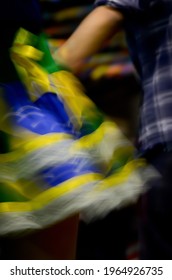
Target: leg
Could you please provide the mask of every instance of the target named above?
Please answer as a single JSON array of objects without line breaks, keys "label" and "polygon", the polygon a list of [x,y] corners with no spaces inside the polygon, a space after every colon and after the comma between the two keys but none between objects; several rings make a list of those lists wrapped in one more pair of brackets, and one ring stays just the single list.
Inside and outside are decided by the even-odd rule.
[{"label": "leg", "polygon": [[127,258],[126,253],[127,248],[129,244],[132,240],[133,230],[133,224],[136,220],[136,210],[134,205],[118,210],[114,210],[104,218],[93,222],[89,224],[83,223],[85,222],[80,222],[78,236],[77,259],[84,260],[88,259],[101,260],[110,260],[125,259]]},{"label": "leg", "polygon": [[3,245],[1,257],[3,259],[22,259],[29,260],[42,259],[46,260],[57,259],[68,260],[75,259],[76,242],[77,238],[78,222],[78,215],[69,218],[61,222],[50,227],[22,237],[18,238],[5,238],[3,241]]},{"label": "leg", "polygon": [[140,205],[140,211],[141,215],[140,224],[140,236],[141,252],[140,259],[172,259],[172,232],[170,223],[172,215],[172,163],[172,153],[165,154],[165,153],[157,157],[151,158],[150,163],[154,165],[162,175],[162,179],[156,179],[149,183],[150,190],[141,198]]}]

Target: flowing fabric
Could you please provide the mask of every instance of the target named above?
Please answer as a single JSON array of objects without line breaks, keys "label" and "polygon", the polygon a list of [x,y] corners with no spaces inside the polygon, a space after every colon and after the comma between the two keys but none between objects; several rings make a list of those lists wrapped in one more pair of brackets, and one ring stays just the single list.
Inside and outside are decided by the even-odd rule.
[{"label": "flowing fabric", "polygon": [[157,176],[151,167],[147,166],[144,160],[134,158],[135,150],[132,144],[124,136],[114,123],[103,115],[83,92],[82,87],[79,82],[70,72],[55,64],[51,56],[44,35],[36,36],[21,28],[10,51],[12,61],[21,80],[9,83],[2,84],[0,90],[0,129],[3,136],[3,150],[0,157],[0,235],[40,229],[62,220],[80,211],[89,220],[105,216],[111,210],[136,201],[143,189],[143,184],[153,176]]}]

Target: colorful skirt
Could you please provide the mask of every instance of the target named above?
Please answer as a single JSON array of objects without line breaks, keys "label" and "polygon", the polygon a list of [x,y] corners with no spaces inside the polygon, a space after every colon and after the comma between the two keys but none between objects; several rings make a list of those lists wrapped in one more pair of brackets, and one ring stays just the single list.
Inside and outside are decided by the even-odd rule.
[{"label": "colorful skirt", "polygon": [[157,175],[151,167],[142,159],[135,159],[135,149],[128,139],[124,136],[115,124],[100,112],[89,98],[84,94],[83,89],[78,81],[70,72],[55,64],[50,54],[44,35],[36,36],[22,29],[18,33],[10,52],[13,63],[20,78],[18,81],[0,85],[0,120],[1,140],[3,139],[2,151],[0,155],[0,235],[23,232],[32,230],[41,229],[58,222],[78,212],[82,213],[87,220],[97,219],[104,216],[113,209],[121,207],[136,201],[143,190],[144,182]]}]

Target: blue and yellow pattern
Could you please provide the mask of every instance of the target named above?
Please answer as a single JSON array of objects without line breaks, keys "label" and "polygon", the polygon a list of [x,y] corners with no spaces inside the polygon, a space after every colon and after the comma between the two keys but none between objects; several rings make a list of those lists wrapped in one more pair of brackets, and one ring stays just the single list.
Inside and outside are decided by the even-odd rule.
[{"label": "blue and yellow pattern", "polygon": [[78,81],[70,72],[55,64],[51,57],[44,35],[38,37],[21,28],[11,49],[11,58],[21,79],[20,81],[2,85],[0,92],[0,102],[1,114],[0,129],[5,137],[5,149],[0,155],[0,235],[43,228],[78,212],[83,212],[88,219],[96,218],[105,215],[112,209],[135,201],[142,190],[144,172],[148,178],[155,175],[143,159],[134,159],[135,150],[133,146],[123,135],[114,123],[103,115],[83,92],[83,88]]}]

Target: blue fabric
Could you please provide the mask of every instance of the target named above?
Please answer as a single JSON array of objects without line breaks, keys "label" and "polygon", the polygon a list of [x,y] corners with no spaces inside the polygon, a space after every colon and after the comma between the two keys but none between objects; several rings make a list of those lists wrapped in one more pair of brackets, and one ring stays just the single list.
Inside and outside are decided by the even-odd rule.
[{"label": "blue fabric", "polygon": [[50,188],[53,186],[57,186],[57,185],[77,176],[90,173],[100,173],[103,171],[97,167],[99,166],[94,165],[89,159],[77,158],[79,159],[71,158],[68,163],[62,163],[59,165],[51,166],[51,167],[47,169],[42,171],[40,175],[44,180],[44,181],[48,183],[46,187]]},{"label": "blue fabric", "polygon": [[95,5],[107,5],[120,10],[125,14],[125,28],[131,57],[140,76],[143,90],[143,101],[141,111],[140,129],[139,138],[139,149],[143,153],[153,148],[161,143],[165,151],[171,150],[172,145],[172,19],[172,1],[170,0],[120,0],[97,0]]},{"label": "blue fabric", "polygon": [[43,135],[43,134],[59,132],[65,133],[74,134],[74,129],[66,112],[62,103],[57,95],[50,92],[48,92],[41,96],[34,102],[31,101],[25,88],[20,82],[16,82],[9,85],[4,86],[5,90],[4,96],[11,108],[11,113],[13,120],[14,125],[18,125],[35,133]]}]

